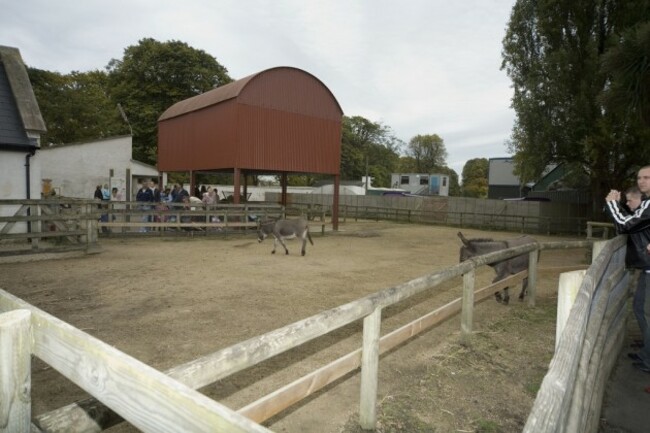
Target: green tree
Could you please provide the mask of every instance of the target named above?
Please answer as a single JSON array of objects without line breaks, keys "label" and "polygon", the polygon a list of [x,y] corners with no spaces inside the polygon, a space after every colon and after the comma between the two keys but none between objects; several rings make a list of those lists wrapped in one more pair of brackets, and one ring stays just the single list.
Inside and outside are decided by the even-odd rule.
[{"label": "green tree", "polygon": [[604,192],[611,187],[620,188],[640,164],[650,161],[650,146],[643,145],[648,136],[647,129],[612,104],[608,107],[603,104],[603,95],[616,78],[601,67],[607,51],[623,43],[624,33],[638,23],[647,21],[649,16],[648,0],[562,0],[556,1],[518,0],[513,8],[503,44],[503,66],[513,82],[514,94],[512,103],[517,115],[509,146],[514,155],[516,174],[525,182],[537,179],[549,164],[566,164],[579,168],[589,175],[595,210],[604,196]]},{"label": "green tree", "polygon": [[637,24],[624,32],[619,41],[610,48],[603,56],[603,70],[609,78],[609,84],[603,93],[603,100],[606,106],[615,111],[629,115],[633,120],[637,120],[650,127],[650,21]]},{"label": "green tree", "polygon": [[412,157],[415,162],[415,173],[433,173],[438,169],[446,166],[447,153],[443,139],[436,134],[427,134],[425,135],[418,135],[412,138],[409,142],[406,152],[408,156]]},{"label": "green tree", "polygon": [[467,161],[463,167],[462,176],[462,195],[466,197],[483,198],[487,198],[488,192],[488,171],[489,163],[487,158],[476,158]]},{"label": "green tree", "polygon": [[374,180],[373,186],[380,187],[390,187],[390,175],[397,167],[399,159],[398,149],[402,143],[392,133],[390,127],[377,122],[373,122],[360,116],[349,117],[344,116],[342,120],[341,178],[343,180],[359,180],[368,173]]},{"label": "green tree", "polygon": [[160,42],[150,38],[139,40],[138,45],[126,47],[122,60],[112,59],[108,65],[110,95],[113,101],[121,105],[133,129],[134,144],[133,158],[154,165],[157,158],[157,119],[165,110],[175,103],[232,81],[225,67],[218,63],[214,57],[201,50],[197,50],[180,41]]},{"label": "green tree", "polygon": [[47,127],[47,133],[42,136],[42,143],[53,145],[99,139],[128,133],[128,127],[121,118],[116,106],[110,99],[107,93],[107,74],[98,70],[83,73],[74,71],[67,75],[34,68],[28,68],[28,73],[34,92]]},{"label": "green tree", "polygon": [[417,173],[417,163],[415,159],[411,156],[403,155],[399,157],[397,172],[402,173]]}]

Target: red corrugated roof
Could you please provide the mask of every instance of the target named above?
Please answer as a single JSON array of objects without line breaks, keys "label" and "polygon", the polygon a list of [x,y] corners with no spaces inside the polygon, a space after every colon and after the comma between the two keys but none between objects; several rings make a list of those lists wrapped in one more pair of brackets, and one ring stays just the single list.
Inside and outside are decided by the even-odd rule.
[{"label": "red corrugated roof", "polygon": [[262,172],[291,172],[337,174],[340,170],[341,120],[343,113],[332,93],[323,83],[311,74],[296,68],[278,67],[260,72],[173,105],[159,117],[158,166],[160,171],[223,170],[238,168],[244,170]]}]

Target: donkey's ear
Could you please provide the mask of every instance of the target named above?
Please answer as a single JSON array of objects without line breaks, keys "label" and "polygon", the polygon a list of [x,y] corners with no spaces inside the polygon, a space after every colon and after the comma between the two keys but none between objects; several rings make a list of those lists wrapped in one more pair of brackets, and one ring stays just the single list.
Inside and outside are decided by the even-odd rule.
[{"label": "donkey's ear", "polygon": [[460,238],[463,243],[463,244],[467,246],[468,245],[468,241],[459,230],[458,235],[459,239]]}]

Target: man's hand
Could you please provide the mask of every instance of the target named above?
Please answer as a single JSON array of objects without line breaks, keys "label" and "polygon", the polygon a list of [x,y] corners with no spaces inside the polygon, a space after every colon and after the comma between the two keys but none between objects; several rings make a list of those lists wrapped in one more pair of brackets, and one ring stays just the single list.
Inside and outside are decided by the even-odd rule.
[{"label": "man's hand", "polygon": [[610,190],[610,191],[606,197],[606,202],[617,201],[618,201],[621,199],[621,195],[620,191],[616,190]]}]

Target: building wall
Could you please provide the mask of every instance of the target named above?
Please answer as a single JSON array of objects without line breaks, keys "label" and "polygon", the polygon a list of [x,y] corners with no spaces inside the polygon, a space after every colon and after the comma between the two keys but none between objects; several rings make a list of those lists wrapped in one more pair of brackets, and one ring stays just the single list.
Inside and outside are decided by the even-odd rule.
[{"label": "building wall", "polygon": [[[51,179],[51,185],[57,195],[78,198],[92,198],[97,185],[107,184],[118,187],[126,198],[131,198],[133,193],[137,188],[137,182],[139,178],[147,178],[158,177],[158,172],[156,168],[132,160],[132,141],[130,136],[124,136],[90,142],[80,143],[48,148],[42,148],[35,157],[41,164],[41,179]],[[39,189],[41,183],[39,179]]]},{"label": "building wall", "polygon": [[[27,199],[26,182],[26,156],[29,152],[0,151],[0,199]],[[35,156],[29,159],[30,167],[30,198],[39,200],[41,188],[41,172],[40,165]]]}]

